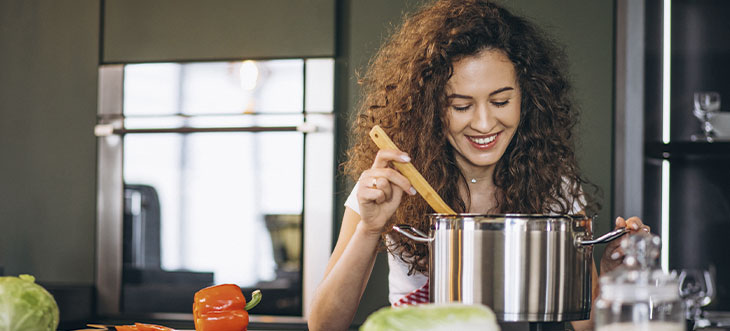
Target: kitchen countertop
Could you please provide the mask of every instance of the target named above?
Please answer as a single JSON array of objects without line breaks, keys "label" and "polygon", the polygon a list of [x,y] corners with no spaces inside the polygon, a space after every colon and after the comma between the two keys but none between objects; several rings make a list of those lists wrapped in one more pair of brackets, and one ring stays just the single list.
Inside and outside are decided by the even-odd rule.
[{"label": "kitchen countertop", "polygon": [[[72,331],[85,328],[85,324],[114,325],[130,325],[135,323],[133,322],[147,323],[169,327],[179,331],[194,331],[193,321],[167,320],[139,319],[132,320],[104,319],[102,320],[97,320],[89,321],[86,323],[80,323],[70,328],[59,328],[59,330]],[[294,323],[290,322],[286,323],[266,322],[259,322],[251,321],[249,324],[248,331],[257,331],[280,330],[284,331],[289,330],[295,331],[302,330],[309,330],[305,322],[298,322]],[[351,330],[358,330],[356,328]]]}]

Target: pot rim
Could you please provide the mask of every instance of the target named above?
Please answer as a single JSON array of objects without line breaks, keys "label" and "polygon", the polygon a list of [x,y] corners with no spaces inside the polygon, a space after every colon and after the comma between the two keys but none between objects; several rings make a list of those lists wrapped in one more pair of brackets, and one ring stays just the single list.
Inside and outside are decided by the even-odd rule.
[{"label": "pot rim", "polygon": [[426,215],[430,217],[447,218],[453,218],[476,217],[499,218],[527,218],[546,219],[565,218],[574,220],[594,218],[586,215],[578,214],[538,214],[516,213],[494,214],[468,213],[449,214],[439,213],[429,213]]}]

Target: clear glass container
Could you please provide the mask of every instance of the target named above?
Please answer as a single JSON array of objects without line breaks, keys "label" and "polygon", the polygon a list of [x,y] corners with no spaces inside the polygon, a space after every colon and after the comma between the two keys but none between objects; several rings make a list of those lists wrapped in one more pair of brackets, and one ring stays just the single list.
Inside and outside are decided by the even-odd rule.
[{"label": "clear glass container", "polygon": [[595,318],[597,331],[633,331],[637,330],[646,331],[660,330],[665,331],[684,331],[686,327],[683,303],[679,295],[679,288],[676,273],[669,274],[656,267],[656,259],[659,255],[661,243],[659,237],[647,233],[633,234],[622,241],[621,246],[626,255],[623,265],[600,278],[600,293],[595,303]]}]

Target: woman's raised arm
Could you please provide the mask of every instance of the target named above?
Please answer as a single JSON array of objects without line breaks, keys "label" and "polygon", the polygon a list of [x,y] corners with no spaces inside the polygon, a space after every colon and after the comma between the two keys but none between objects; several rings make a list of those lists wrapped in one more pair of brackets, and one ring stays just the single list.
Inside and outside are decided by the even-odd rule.
[{"label": "woman's raised arm", "polygon": [[346,209],[337,243],[328,263],[323,281],[316,290],[311,306],[308,322],[309,330],[344,330],[348,328],[355,314],[373,267],[380,238],[380,234],[367,231],[360,223],[360,216],[350,208]]},{"label": "woman's raised arm", "polygon": [[310,330],[346,330],[351,323],[372,270],[384,225],[392,216],[400,203],[403,192],[413,195],[417,193],[405,177],[389,166],[390,162],[406,162],[411,161],[405,153],[392,150],[380,150],[376,156],[371,168],[363,172],[357,190],[359,214],[350,208],[346,208],[337,244],[328,263],[324,278],[315,293],[311,306],[308,323]]}]

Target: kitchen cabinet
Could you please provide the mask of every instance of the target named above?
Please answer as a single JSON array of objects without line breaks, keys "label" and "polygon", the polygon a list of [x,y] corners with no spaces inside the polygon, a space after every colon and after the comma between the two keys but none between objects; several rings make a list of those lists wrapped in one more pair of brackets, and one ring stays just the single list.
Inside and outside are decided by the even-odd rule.
[{"label": "kitchen cabinet", "polygon": [[[730,258],[727,240],[730,236],[730,135],[720,135],[714,142],[692,141],[691,135],[700,132],[700,122],[693,114],[693,93],[699,91],[717,91],[725,98],[720,107],[724,117],[730,109],[730,44],[726,43],[730,35],[730,3],[722,0],[705,0],[701,1],[671,0],[669,70],[663,73],[663,1],[653,0],[646,2],[645,26],[646,30],[644,137],[644,221],[652,226],[653,232],[660,233],[668,240],[667,260],[669,269],[701,268],[710,270],[716,278],[716,296],[706,310],[730,310]],[[662,85],[669,78],[669,93],[663,90]]]}]

